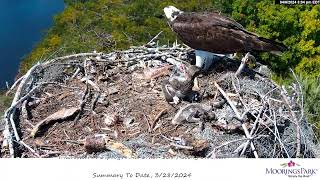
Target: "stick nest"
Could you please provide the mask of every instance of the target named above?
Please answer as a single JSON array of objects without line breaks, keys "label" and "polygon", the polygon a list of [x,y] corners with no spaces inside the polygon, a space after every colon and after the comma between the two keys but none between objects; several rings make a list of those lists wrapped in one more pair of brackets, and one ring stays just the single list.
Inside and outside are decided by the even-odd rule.
[{"label": "stick nest", "polygon": [[[261,158],[316,157],[316,144],[314,134],[303,112],[303,99],[298,83],[291,86],[287,89],[280,87],[273,82],[260,71],[262,66],[257,65],[254,69],[246,69],[238,76],[234,75],[241,61],[223,58],[215,63],[209,73],[198,77],[199,91],[202,96],[200,103],[210,105],[218,99],[226,99],[218,89],[217,84],[230,100],[213,110],[216,119],[199,123],[185,123],[178,125],[174,125],[170,122],[181,107],[186,106],[190,102],[183,102],[177,105],[171,105],[166,102],[161,89],[161,82],[169,77],[175,66],[170,67],[168,71],[161,71],[158,76],[151,73],[156,69],[177,63],[193,63],[194,52],[187,48],[176,46],[174,47],[133,47],[125,51],[113,52],[108,54],[94,53],[77,54],[58,58],[36,65],[23,77],[17,90],[12,105],[5,114],[6,129],[4,138],[8,145],[2,147],[2,157],[46,157],[77,158],[120,158],[125,157],[116,151],[99,147],[100,151],[91,153],[87,152],[84,145],[87,137],[106,137],[121,144],[132,151],[137,158],[213,158],[240,157],[254,157],[254,151]],[[49,123],[33,138],[30,134],[37,124],[63,108],[67,109],[78,108],[77,114]],[[247,128],[249,134],[245,133],[243,127]],[[239,112],[240,117],[235,113],[235,108]],[[236,107],[231,109],[230,102]]]}]

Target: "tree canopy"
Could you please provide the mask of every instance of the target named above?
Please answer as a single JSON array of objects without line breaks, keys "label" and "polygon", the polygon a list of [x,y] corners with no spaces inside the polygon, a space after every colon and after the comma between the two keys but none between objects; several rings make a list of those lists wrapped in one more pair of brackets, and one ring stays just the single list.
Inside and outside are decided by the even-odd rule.
[{"label": "tree canopy", "polygon": [[45,37],[24,60],[21,67],[22,72],[25,72],[32,64],[53,54],[58,55],[90,51],[94,50],[108,52],[117,49],[122,49],[127,48],[131,45],[140,45],[147,42],[160,31],[164,31],[160,38],[160,43],[164,43],[173,42],[176,38],[175,34],[169,28],[163,14],[163,8],[169,5],[173,5],[184,11],[218,11],[226,15],[231,17],[240,23],[250,31],[254,32],[264,37],[273,39],[283,43],[289,47],[289,50],[280,57],[266,53],[257,54],[259,60],[268,65],[277,73],[281,75],[285,74],[289,68],[294,68],[296,72],[306,77],[320,77],[320,5],[293,6],[281,5],[275,5],[273,1],[269,0],[223,0],[219,1],[207,0],[155,0],[151,1],[147,0],[65,0],[66,6],[65,10],[54,17],[54,24]]}]

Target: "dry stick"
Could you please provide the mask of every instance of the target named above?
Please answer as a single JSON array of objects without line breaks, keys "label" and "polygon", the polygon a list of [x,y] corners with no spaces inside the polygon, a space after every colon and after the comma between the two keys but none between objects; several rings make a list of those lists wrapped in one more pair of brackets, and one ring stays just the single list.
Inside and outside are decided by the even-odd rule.
[{"label": "dry stick", "polygon": [[80,53],[78,54],[74,54],[66,56],[55,58],[49,61],[43,63],[43,66],[46,66],[57,61],[63,60],[67,59],[80,57],[93,56],[98,56],[103,54],[101,53]]},{"label": "dry stick", "polygon": [[[52,57],[60,51],[62,51],[64,48],[64,46],[60,48],[52,53],[51,52],[51,56],[50,54],[46,59],[45,57],[44,61],[50,60],[48,59],[52,59],[50,58]],[[42,58],[43,57],[39,58],[42,59]]]},{"label": "dry stick", "polygon": [[[227,101],[230,106],[236,115],[238,119],[242,121],[242,125],[241,125],[244,131],[247,138],[251,138],[250,134],[246,126],[243,122],[243,120],[239,112],[232,102],[231,101],[227,94],[224,91],[217,83],[218,82],[214,82],[214,84]],[[259,158],[258,154],[257,153],[254,145],[252,141],[251,140],[250,145],[252,150],[254,154],[255,158]]]},{"label": "dry stick", "polygon": [[[264,108],[261,108],[261,109],[256,119],[250,132],[250,136],[252,136],[255,130],[260,119],[261,113],[263,112]],[[242,156],[245,152],[249,144],[249,142],[252,140],[248,139],[250,140],[246,141],[244,148],[243,148],[241,153],[240,156]]]},{"label": "dry stick", "polygon": [[[274,130],[275,131],[270,130],[272,129],[268,127],[270,126],[265,124],[266,123],[261,122],[274,136],[275,140],[278,140],[279,141],[281,150],[284,149],[285,153],[286,153],[287,157],[290,157],[286,149],[281,140],[281,138],[279,132],[277,128],[276,121],[276,119],[274,115],[275,113],[274,109],[270,109],[269,107],[269,111],[274,117],[274,119],[273,119],[264,113],[263,116],[265,116],[272,124],[273,122]],[[264,100],[268,93],[267,93],[262,100],[269,105],[267,106],[270,107],[271,107],[270,102],[265,100]],[[278,88],[279,87],[275,88],[271,91],[274,91],[276,89],[280,89]],[[275,148],[274,150],[273,157],[275,153]],[[267,99],[270,100],[270,99],[271,98]]]},{"label": "dry stick", "polygon": [[91,111],[94,112],[94,110],[99,99],[101,95],[101,94],[99,91],[98,93],[93,102],[92,101]]},{"label": "dry stick", "polygon": [[301,111],[301,116],[299,120],[299,122],[303,119],[304,115],[304,97],[301,85],[296,75],[292,69],[290,67],[290,70],[292,73],[298,85],[300,93],[301,99],[301,103],[300,107]]},{"label": "dry stick", "polygon": [[163,115],[167,113],[167,109],[164,109],[158,113],[154,119],[154,120],[151,125],[151,130],[154,131],[155,126],[159,120]]},{"label": "dry stick", "polygon": [[211,154],[214,154],[216,150],[220,148],[228,145],[232,143],[239,142],[240,141],[251,140],[251,138],[244,138],[242,139],[238,139],[230,141],[229,141],[214,148],[206,157],[207,158],[211,156],[213,155]]},{"label": "dry stick", "polygon": [[14,111],[15,108],[28,98],[29,98],[34,91],[40,87],[39,85],[37,86],[32,89],[24,96],[18,100],[12,103],[12,105],[6,110],[5,117],[10,115],[14,113],[11,112]]},{"label": "dry stick", "polygon": [[40,63],[38,63],[31,68],[29,70],[23,77],[18,87],[11,105],[9,109],[5,112],[5,123],[6,123],[5,127],[6,129],[4,134],[7,141],[9,145],[10,157],[14,157],[14,152],[13,141],[12,136],[10,130],[10,123],[14,133],[15,138],[19,143],[20,139],[20,138],[17,131],[15,123],[13,119],[13,114],[15,114],[16,110],[16,106],[23,102],[26,98],[28,98],[31,94],[37,87],[32,89],[29,93],[20,99],[24,86],[32,74],[34,70],[40,66]]},{"label": "dry stick", "polygon": [[[296,125],[297,137],[297,148],[296,157],[298,157],[300,156],[301,142],[300,133],[301,133],[300,131],[299,122],[295,115],[296,114],[292,111],[292,107],[290,105],[286,95],[285,96],[284,90],[280,87],[274,82],[272,80],[268,79],[268,80],[272,82],[276,87],[275,89],[279,89],[280,92],[285,104],[288,108],[289,112],[294,124]],[[296,77],[294,73],[295,79]],[[302,93],[302,89],[300,89],[301,91]],[[289,156],[287,152],[288,158]]]},{"label": "dry stick", "polygon": [[42,83],[38,83],[36,84],[40,86],[49,85],[54,85],[59,86],[63,88],[74,90],[78,90],[81,88],[77,87],[67,86],[63,84],[55,82],[40,82]]},{"label": "dry stick", "polygon": [[170,145],[180,149],[192,150],[195,149],[191,146],[187,146],[181,145],[174,143],[170,143]]},{"label": "dry stick", "polygon": [[147,44],[151,44],[154,40],[158,38],[159,36],[163,31],[160,31],[157,35],[150,40]]},{"label": "dry stick", "polygon": [[25,147],[30,151],[37,157],[40,158],[41,156],[33,149],[28,145],[25,143],[23,142],[25,141],[20,140],[22,141],[17,142],[19,143]]},{"label": "dry stick", "polygon": [[[16,141],[27,148],[28,149],[30,150],[30,147],[25,144],[20,138],[16,128],[15,123],[13,118],[14,112],[16,108],[16,106],[17,106],[28,98],[32,94],[34,90],[35,90],[40,86],[37,86],[34,88],[27,94],[19,100],[8,109],[6,113],[6,116],[9,116],[9,118],[12,128],[13,129]],[[15,151],[11,152],[13,150],[12,148],[11,151],[10,150],[11,157],[15,156],[14,155],[14,153],[14,152]],[[9,145],[10,147],[10,142]],[[11,111],[13,112],[10,112]]]},{"label": "dry stick", "polygon": [[82,81],[86,81],[86,83],[90,84],[94,89],[96,91],[100,92],[100,89],[98,85],[92,81],[87,77],[85,77],[80,80]]},{"label": "dry stick", "polygon": [[72,75],[70,79],[74,79],[81,71],[82,70],[78,67],[74,74]]},{"label": "dry stick", "polygon": [[11,92],[22,80],[25,76],[24,74],[23,76],[22,76],[17,80],[15,82],[11,87],[6,93],[6,96],[8,96]]},{"label": "dry stick", "polygon": [[231,101],[229,97],[224,91],[217,83],[218,82],[214,82],[214,84],[219,91],[224,97],[229,104],[232,109],[236,115],[239,120],[241,120],[241,116],[239,112],[235,106]]},{"label": "dry stick", "polygon": [[145,116],[145,112],[144,114],[143,112],[144,118],[148,126],[148,131],[149,133],[152,132],[152,129],[149,121],[146,115]]},{"label": "dry stick", "polygon": [[87,85],[86,83],[86,88],[83,96],[82,97],[80,104],[80,108],[78,109],[80,109],[78,114],[77,115],[74,120],[73,126],[75,126],[76,123],[80,118],[86,102],[86,98],[89,93],[88,83]]},{"label": "dry stick", "polygon": [[[276,133],[272,131],[272,129],[266,124],[262,121],[260,123],[266,127],[274,136],[279,142],[282,147],[284,150],[288,158],[291,158],[283,143],[280,138],[281,137],[278,137]],[[266,116],[266,117],[270,118],[267,116]]]},{"label": "dry stick", "polygon": [[31,95],[31,93],[39,87],[37,86],[30,91],[29,90],[28,94],[21,98],[20,98],[23,88],[26,83],[26,82],[32,74],[32,73],[36,68],[40,66],[40,64],[39,63],[34,66],[25,74],[23,79],[22,79],[20,84],[17,90],[14,98],[10,107],[5,113],[5,119],[8,120],[9,118],[12,128],[13,128],[16,141],[20,141],[20,138],[18,134],[14,120],[10,117],[15,113],[17,105],[18,105],[21,103]]},{"label": "dry stick", "polygon": [[[82,97],[80,104],[80,110],[78,114],[74,120],[73,126],[75,126],[77,121],[80,119],[82,112],[84,108],[86,102],[86,98],[88,94],[90,94],[88,79],[89,78],[86,78],[86,88],[83,96]],[[87,64],[87,60],[85,60],[84,63],[84,67],[85,77],[87,77],[87,71],[86,68]]]},{"label": "dry stick", "polygon": [[282,89],[280,89],[282,98],[283,98],[284,102],[287,107],[289,111],[289,113],[296,126],[297,136],[297,140],[296,144],[297,142],[296,158],[300,157],[301,145],[301,137],[300,133],[301,135],[300,129],[299,122],[295,114],[292,109],[291,105],[290,105],[288,100],[287,97]]}]

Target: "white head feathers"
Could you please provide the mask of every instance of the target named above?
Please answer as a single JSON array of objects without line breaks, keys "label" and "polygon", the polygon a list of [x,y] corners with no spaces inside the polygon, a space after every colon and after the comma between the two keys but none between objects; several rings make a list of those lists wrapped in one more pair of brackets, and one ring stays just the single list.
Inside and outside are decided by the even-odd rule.
[{"label": "white head feathers", "polygon": [[179,14],[183,13],[184,12],[180,10],[173,6],[168,6],[163,9],[165,14],[167,18],[170,22],[174,21]]}]

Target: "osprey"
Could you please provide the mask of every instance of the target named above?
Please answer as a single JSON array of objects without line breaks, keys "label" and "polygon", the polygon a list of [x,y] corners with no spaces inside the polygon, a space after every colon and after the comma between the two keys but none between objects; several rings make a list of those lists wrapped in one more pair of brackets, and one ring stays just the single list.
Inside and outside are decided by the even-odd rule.
[{"label": "osprey", "polygon": [[171,28],[177,35],[183,43],[196,50],[196,66],[200,67],[204,69],[208,69],[212,60],[215,56],[217,54],[245,53],[253,51],[268,51],[277,54],[286,50],[286,46],[280,43],[259,36],[244,29],[242,25],[231,19],[214,12],[197,13],[195,12],[184,12],[173,6],[164,7],[164,12],[169,22]]},{"label": "osprey", "polygon": [[185,100],[190,102],[195,101],[197,100],[198,96],[199,96],[197,92],[193,91],[192,89],[194,85],[194,78],[200,74],[200,69],[199,67],[188,64],[185,65],[181,65],[177,72],[176,72],[170,76],[169,80],[164,80],[162,83],[162,90],[164,94],[165,98],[167,102],[172,102],[176,104],[178,104],[181,100]]}]

